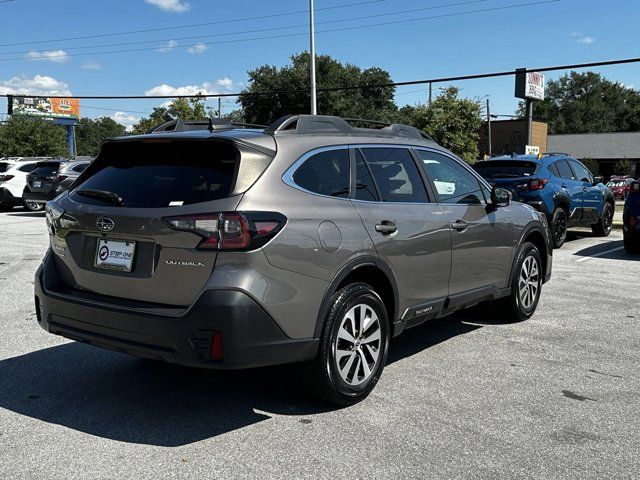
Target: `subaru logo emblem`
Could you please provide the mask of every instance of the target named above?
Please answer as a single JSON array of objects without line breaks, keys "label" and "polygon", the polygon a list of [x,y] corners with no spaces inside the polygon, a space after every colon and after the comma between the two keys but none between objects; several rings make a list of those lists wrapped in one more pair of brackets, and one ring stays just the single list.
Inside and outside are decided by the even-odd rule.
[{"label": "subaru logo emblem", "polygon": [[101,217],[96,221],[96,225],[99,230],[106,232],[110,231],[114,228],[115,224],[113,220],[109,218],[105,217]]}]

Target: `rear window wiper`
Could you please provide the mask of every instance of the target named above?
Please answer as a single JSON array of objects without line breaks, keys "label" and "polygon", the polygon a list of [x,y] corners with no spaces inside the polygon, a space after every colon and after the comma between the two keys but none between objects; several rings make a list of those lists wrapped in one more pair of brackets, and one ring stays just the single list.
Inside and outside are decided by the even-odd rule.
[{"label": "rear window wiper", "polygon": [[114,204],[121,207],[124,206],[123,199],[118,195],[112,192],[103,190],[89,189],[83,189],[76,192],[79,195],[97,199],[110,203]]}]

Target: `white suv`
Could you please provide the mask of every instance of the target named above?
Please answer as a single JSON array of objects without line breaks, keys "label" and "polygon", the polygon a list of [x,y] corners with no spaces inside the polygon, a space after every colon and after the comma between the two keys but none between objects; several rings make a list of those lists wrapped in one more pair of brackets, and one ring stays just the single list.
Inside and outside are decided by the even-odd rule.
[{"label": "white suv", "polygon": [[[22,194],[27,182],[26,177],[35,167],[39,160],[23,161],[9,166],[6,171],[0,174],[0,210],[12,209],[15,205],[23,205]],[[23,202],[28,210],[37,211],[42,209],[44,205],[33,202]]]}]

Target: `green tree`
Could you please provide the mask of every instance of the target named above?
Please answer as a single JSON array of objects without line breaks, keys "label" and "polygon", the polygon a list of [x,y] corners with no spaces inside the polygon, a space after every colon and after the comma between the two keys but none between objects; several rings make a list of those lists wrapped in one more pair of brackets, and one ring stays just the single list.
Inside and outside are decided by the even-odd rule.
[{"label": "green tree", "polygon": [[147,132],[151,129],[173,119],[192,120],[199,120],[211,117],[216,116],[217,112],[205,104],[206,99],[202,97],[196,98],[178,98],[174,100],[167,106],[155,107],[150,115],[141,119],[138,123],[133,126],[132,131],[133,134],[143,134]]},{"label": "green tree", "polygon": [[78,155],[96,156],[103,141],[109,138],[124,135],[126,131],[124,126],[118,123],[111,118],[107,117],[102,117],[97,119],[84,118],[80,120],[79,124],[76,128],[76,137],[77,151]]},{"label": "green tree", "polygon": [[[242,93],[255,93],[294,90],[302,90],[295,93],[249,96],[240,97],[245,119],[248,123],[268,124],[287,114],[310,113],[309,74],[310,55],[305,51],[291,57],[291,63],[280,68],[270,65],[264,65],[248,72],[249,83]],[[318,92],[317,101],[317,109],[319,114],[356,118],[384,120],[390,119],[398,111],[394,101],[395,86],[383,88],[328,92]],[[319,55],[316,59],[316,74],[319,88],[327,88],[341,86],[356,86],[368,84],[385,84],[392,81],[389,73],[377,67],[362,69],[354,65],[341,63],[327,55]]]},{"label": "green tree", "polygon": [[65,128],[42,119],[14,116],[0,127],[0,156],[68,156],[69,154]]},{"label": "green tree", "polygon": [[632,174],[631,163],[631,161],[627,159],[624,159],[617,161],[614,167],[614,173],[617,175],[628,175]]},{"label": "green tree", "polygon": [[479,131],[482,124],[480,102],[458,97],[459,89],[452,86],[442,90],[441,94],[429,105],[406,106],[400,109],[397,115],[397,122],[411,125],[424,131],[432,137],[437,143],[450,150],[470,164],[478,159],[479,153],[478,147]]},{"label": "green tree", "polygon": [[[547,82],[544,101],[534,102],[533,118],[549,123],[549,134],[596,133],[634,131],[640,130],[640,93],[617,82],[613,82],[594,72],[577,73],[572,72],[554,80]],[[525,103],[521,102],[517,112],[523,119],[525,115]]]}]

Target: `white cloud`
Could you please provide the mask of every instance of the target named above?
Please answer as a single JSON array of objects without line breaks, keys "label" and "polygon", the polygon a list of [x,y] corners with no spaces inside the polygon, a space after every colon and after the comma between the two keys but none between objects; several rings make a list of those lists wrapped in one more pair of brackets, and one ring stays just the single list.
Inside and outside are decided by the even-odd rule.
[{"label": "white cloud", "polygon": [[59,49],[58,50],[44,51],[32,51],[28,52],[25,56],[28,60],[49,61],[56,63],[65,63],[70,59],[66,51]]},{"label": "white cloud", "polygon": [[207,94],[213,94],[222,93],[223,90],[228,91],[234,84],[232,80],[226,77],[225,77],[213,82],[204,82],[200,85],[194,85],[174,86],[167,84],[163,84],[155,86],[145,91],[145,95],[149,96],[162,95],[170,96],[175,95],[186,95]]},{"label": "white cloud", "polygon": [[164,53],[172,51],[178,44],[178,42],[174,40],[169,40],[165,46],[158,49],[158,51]]},{"label": "white cloud", "polygon": [[31,95],[41,95],[45,96],[52,95],[56,95],[67,96],[72,95],[67,84],[49,76],[37,75],[31,78],[28,77],[24,76],[16,76],[8,80],[0,81],[0,94]]},{"label": "white cloud", "polygon": [[226,89],[230,89],[233,85],[233,81],[227,77],[226,77],[219,79],[216,81],[216,85],[222,88]]},{"label": "white cloud", "polygon": [[101,69],[101,64],[98,62],[94,61],[91,61],[87,62],[82,65],[82,69],[94,70],[98,70]]},{"label": "white cloud", "polygon": [[179,13],[188,11],[190,8],[190,4],[186,2],[179,0],[145,0],[146,3],[156,6],[162,10],[168,12],[175,12]]},{"label": "white cloud", "polygon": [[110,117],[115,121],[120,124],[125,126],[127,131],[131,131],[133,127],[140,119],[140,118],[126,112],[122,111],[117,111]]},{"label": "white cloud", "polygon": [[193,47],[188,48],[188,52],[192,54],[200,54],[204,53],[207,49],[208,47],[203,43],[198,43],[192,46]]},{"label": "white cloud", "polygon": [[595,43],[596,39],[593,37],[585,35],[581,32],[572,32],[570,36],[575,38],[577,43],[580,43],[586,45],[590,45],[594,43]]}]

